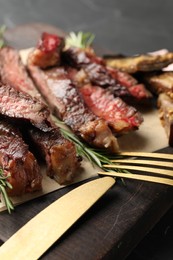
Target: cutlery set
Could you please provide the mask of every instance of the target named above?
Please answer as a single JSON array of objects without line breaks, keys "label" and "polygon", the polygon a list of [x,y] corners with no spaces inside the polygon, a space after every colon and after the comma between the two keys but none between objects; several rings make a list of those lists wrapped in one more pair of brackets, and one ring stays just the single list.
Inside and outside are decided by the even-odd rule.
[{"label": "cutlery set", "polygon": [[[109,164],[105,164],[104,167],[114,170],[115,171],[109,172],[99,172],[99,175],[105,175],[114,177],[118,177],[146,181],[157,183],[165,184],[168,185],[173,186],[173,155],[171,154],[155,153],[133,152],[125,152],[119,154],[123,156],[123,159],[115,159],[110,161],[114,164],[107,165]],[[119,173],[117,170],[119,169],[132,170],[140,172],[145,172],[145,174],[127,173]],[[145,159],[141,160],[137,159],[139,157],[144,157]],[[156,159],[158,160],[149,160],[146,158]],[[142,166],[145,165],[146,167]]]}]

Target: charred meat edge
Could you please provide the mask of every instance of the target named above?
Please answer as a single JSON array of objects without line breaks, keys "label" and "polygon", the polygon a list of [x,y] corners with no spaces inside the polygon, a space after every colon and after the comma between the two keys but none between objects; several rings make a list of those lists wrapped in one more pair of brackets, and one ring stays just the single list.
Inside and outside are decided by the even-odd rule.
[{"label": "charred meat edge", "polygon": [[80,164],[79,159],[76,155],[76,152],[74,144],[62,136],[58,128],[53,128],[48,132],[44,132],[34,127],[30,127],[30,128],[26,130],[29,137],[30,143],[32,143],[35,150],[40,151],[39,154],[46,161],[47,169],[47,175],[52,178],[53,178],[60,184],[67,184],[71,182],[77,174],[77,170]]},{"label": "charred meat edge", "polygon": [[169,145],[173,147],[173,99],[172,99],[165,93],[161,93],[158,98],[158,102],[159,112],[160,119],[162,124],[165,129],[166,133],[168,137],[169,143]]},{"label": "charred meat edge", "polygon": [[0,136],[1,134],[0,143],[0,166],[3,170],[3,171],[6,176],[11,175],[8,179],[13,188],[6,191],[12,196],[17,196],[21,195],[25,193],[29,193],[42,189],[42,177],[40,173],[40,169],[38,164],[34,156],[28,149],[28,146],[24,142],[19,131],[13,126],[6,121],[0,119]]},{"label": "charred meat edge", "polygon": [[65,43],[64,42],[64,38],[60,37],[56,35],[44,32],[42,35],[40,40],[37,46],[31,53],[29,56],[28,60],[28,64],[29,64],[40,67],[40,68],[44,69],[48,67],[51,67],[56,65],[60,65],[61,59],[61,52],[64,47]]},{"label": "charred meat edge", "polygon": [[41,102],[37,99],[31,97],[31,96],[19,91],[8,85],[4,85],[0,83],[0,114],[1,114],[8,117],[17,119],[22,121],[29,122],[40,129],[44,131],[48,131],[50,128],[50,124],[49,120],[50,112],[47,106]]}]

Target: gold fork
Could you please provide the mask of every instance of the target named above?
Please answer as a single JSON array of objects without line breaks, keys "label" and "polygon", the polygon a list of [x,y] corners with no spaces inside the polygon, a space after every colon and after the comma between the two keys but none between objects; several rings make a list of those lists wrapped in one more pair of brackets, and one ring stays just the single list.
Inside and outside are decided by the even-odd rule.
[{"label": "gold fork", "polygon": [[[99,175],[104,175],[116,177],[126,178],[139,180],[152,182],[157,183],[165,184],[168,185],[173,186],[173,154],[155,153],[133,152],[124,152],[118,154],[124,158],[122,159],[117,159],[111,160],[112,164],[108,164],[102,165],[105,167],[109,169],[116,169],[114,170],[116,171],[104,172],[98,172]],[[150,173],[150,175],[146,174],[126,173],[121,173],[117,171],[115,170],[117,169],[133,170],[141,172],[146,172]],[[150,158],[158,159],[160,160],[143,159],[141,160],[137,158],[139,157]],[[157,176],[151,176],[151,174],[155,175]],[[150,167],[151,165],[155,167]]]}]

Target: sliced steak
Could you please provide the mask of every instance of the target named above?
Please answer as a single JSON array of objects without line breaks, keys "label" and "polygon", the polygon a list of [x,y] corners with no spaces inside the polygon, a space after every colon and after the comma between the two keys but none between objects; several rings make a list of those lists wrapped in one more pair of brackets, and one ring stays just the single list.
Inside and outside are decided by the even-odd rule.
[{"label": "sliced steak", "polygon": [[56,35],[44,32],[42,35],[37,47],[30,53],[29,57],[28,62],[30,65],[34,65],[44,69],[44,68],[51,67],[57,65],[59,65],[61,61],[61,52],[64,46],[64,39]]},{"label": "sliced steak", "polygon": [[143,122],[142,116],[136,109],[130,106],[129,106],[118,97],[115,98],[110,92],[105,89],[102,88],[97,86],[86,85],[80,88],[79,87],[80,94],[81,93],[84,100],[93,113],[107,121],[109,125],[116,132],[114,133],[120,134],[128,132],[131,130],[138,129],[139,125]]},{"label": "sliced steak", "polygon": [[45,105],[37,99],[33,98],[29,95],[26,94],[22,92],[19,92],[15,89],[14,88],[7,85],[0,84],[0,113],[1,115],[16,119],[27,121],[44,131],[48,131],[49,129],[49,123],[50,125],[48,118],[50,114],[50,113],[46,105]]},{"label": "sliced steak", "polygon": [[[76,74],[76,78],[79,82],[81,75],[84,81],[84,73],[85,75],[85,82],[87,81],[93,85],[100,86],[104,88],[108,88],[115,97],[119,97],[123,98],[128,101],[131,98],[133,98],[133,101],[139,101],[151,98],[152,97],[151,93],[147,90],[143,84],[139,84],[136,79],[127,73],[119,71],[119,70],[108,67],[104,64],[104,61],[99,58],[94,54],[89,53],[84,50],[76,48],[68,48],[63,54],[65,60],[69,65],[73,66],[78,70],[83,70],[83,75],[80,71]],[[73,73],[69,71],[69,74],[74,77],[74,71]]]},{"label": "sliced steak", "polygon": [[164,53],[159,53],[154,55],[152,54],[148,54],[132,56],[130,57],[122,55],[105,56],[105,61],[107,65],[113,68],[115,68],[128,73],[132,73],[150,71],[158,71],[172,63],[173,63],[173,53],[171,52],[162,52]]},{"label": "sliced steak", "polygon": [[166,133],[168,137],[169,143],[169,145],[173,147],[173,99],[172,99],[165,93],[160,93],[158,99],[159,113],[160,119],[162,124],[165,129]]},{"label": "sliced steak", "polygon": [[24,142],[19,132],[15,127],[4,121],[0,120],[0,166],[3,171],[5,176],[9,175],[8,180],[13,188],[8,190],[8,193],[13,196],[21,195],[28,192],[31,192],[42,189],[41,188],[42,177],[40,173],[40,169],[34,156],[28,149],[28,146]]},{"label": "sliced steak", "polygon": [[[120,70],[109,68],[107,68],[111,74],[113,78],[115,78],[120,84],[120,86],[124,86],[129,91],[130,95],[126,95],[127,99],[125,100],[129,101],[132,97],[133,98],[132,102],[136,101],[139,101],[148,100],[153,97],[152,96],[151,92],[146,88],[144,84],[139,84],[137,80],[131,75],[125,72],[120,71]],[[116,94],[113,88],[110,85],[109,89],[116,97]],[[128,98],[129,96],[129,100]]]},{"label": "sliced steak", "polygon": [[2,82],[11,86],[15,88],[16,90],[21,91],[30,95],[33,97],[41,98],[41,96],[37,90],[27,72],[25,67],[21,61],[18,51],[12,48],[8,47],[3,47],[5,48],[0,49],[0,76],[1,82]]},{"label": "sliced steak", "polygon": [[145,81],[148,85],[151,90],[152,91],[156,94],[165,93],[172,98],[173,98],[173,72],[157,72],[153,73],[149,73],[143,76]]},{"label": "sliced steak", "polygon": [[76,87],[72,83],[63,67],[46,70],[41,70],[37,67],[33,66],[29,66],[29,68],[32,78],[54,114],[67,124],[75,133],[81,137],[90,144],[101,148],[105,148],[111,151],[117,151],[118,149],[117,141],[108,127],[105,121],[95,116],[87,107],[84,103],[80,96]]},{"label": "sliced steak", "polygon": [[55,128],[46,133],[41,131],[35,128],[31,128],[28,130],[31,143],[33,143],[35,148],[46,162],[47,166],[47,175],[54,179],[60,184],[66,184],[72,181],[75,175],[76,177],[77,173],[77,169],[79,166],[79,158],[77,158],[76,153],[75,147],[73,143],[63,137],[62,136],[58,128]]},{"label": "sliced steak", "polygon": [[79,70],[82,69],[85,71],[86,75],[91,83],[95,85],[100,85],[98,86],[104,87],[113,86],[117,84],[117,83],[116,79],[112,77],[111,73],[108,71],[101,58],[97,57],[94,53],[89,53],[85,50],[73,47],[74,48],[71,47],[62,53],[66,65],[66,63],[70,66],[75,68]]}]

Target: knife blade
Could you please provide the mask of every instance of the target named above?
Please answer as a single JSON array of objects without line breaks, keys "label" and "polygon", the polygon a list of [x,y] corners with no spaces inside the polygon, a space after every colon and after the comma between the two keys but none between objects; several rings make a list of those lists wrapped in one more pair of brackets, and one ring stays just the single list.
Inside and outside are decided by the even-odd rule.
[{"label": "knife blade", "polygon": [[4,243],[0,248],[0,259],[4,259],[13,260],[18,259],[33,260],[37,259],[70,228],[91,206],[110,188],[114,185],[115,181],[112,177],[103,177],[86,183],[74,189],[63,196],[51,204],[39,213],[33,218],[28,222]]}]

